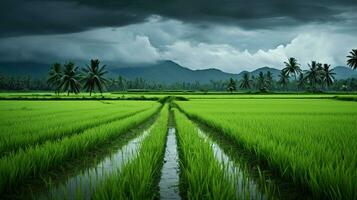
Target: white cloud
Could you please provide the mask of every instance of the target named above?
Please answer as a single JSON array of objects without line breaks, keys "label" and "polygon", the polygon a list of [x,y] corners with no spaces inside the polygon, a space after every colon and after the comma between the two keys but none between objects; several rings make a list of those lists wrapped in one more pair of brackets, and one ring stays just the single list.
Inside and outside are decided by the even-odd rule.
[{"label": "white cloud", "polygon": [[357,42],[357,38],[342,34],[318,33],[301,33],[287,45],[280,45],[276,47],[265,51],[263,50],[259,50],[255,52],[250,52],[246,50],[239,50],[239,48],[226,44],[210,44],[202,43],[196,44],[186,41],[178,41],[173,44],[168,46],[168,50],[162,54],[165,59],[170,59],[182,65],[191,67],[197,69],[207,68],[212,67],[219,68],[225,71],[232,72],[239,72],[243,70],[252,70],[258,67],[267,66],[274,67],[280,69],[284,67],[283,62],[287,60],[288,57],[296,57],[301,64],[303,69],[307,69],[307,64],[313,60],[316,60],[320,62],[332,64],[333,66],[340,65],[344,65],[345,61],[345,57],[350,49],[352,49]]}]

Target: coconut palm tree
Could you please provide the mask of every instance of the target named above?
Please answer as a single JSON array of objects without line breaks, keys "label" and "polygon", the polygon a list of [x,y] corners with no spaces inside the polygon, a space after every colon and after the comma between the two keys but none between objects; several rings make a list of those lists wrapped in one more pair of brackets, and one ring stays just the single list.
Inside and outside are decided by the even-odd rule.
[{"label": "coconut palm tree", "polygon": [[269,71],[267,71],[266,76],[266,86],[268,90],[271,90],[273,86],[273,80],[272,73]]},{"label": "coconut palm tree", "polygon": [[265,91],[267,90],[266,85],[267,85],[266,83],[266,79],[263,72],[261,72],[258,74],[257,81],[257,88],[261,91]]},{"label": "coconut palm tree", "polygon": [[310,69],[306,72],[306,79],[307,79],[309,83],[311,88],[315,91],[317,90],[317,84],[319,84],[320,83],[322,79],[322,75],[321,64],[316,62],[317,61],[312,61],[310,66],[310,64],[308,64],[308,65]]},{"label": "coconut palm tree", "polygon": [[322,87],[324,85],[323,78],[324,69],[323,68],[323,64],[321,63],[317,63],[317,67],[319,72],[320,77],[319,78],[318,85],[319,83]]},{"label": "coconut palm tree", "polygon": [[239,87],[242,89],[247,90],[251,89],[252,85],[252,80],[250,79],[249,72],[248,74],[247,72],[243,74],[243,78]]},{"label": "coconut palm tree", "polygon": [[[297,80],[297,76],[299,73],[300,75],[302,71],[300,67],[300,64],[298,63],[296,58],[290,57],[288,60],[288,62],[284,62],[285,66],[286,66],[283,70],[287,75],[292,76],[290,75],[294,76],[295,81]],[[297,89],[298,91],[298,86]]]},{"label": "coconut palm tree", "polygon": [[234,78],[230,78],[227,86],[227,90],[228,90],[232,93],[234,93],[232,92],[236,90],[236,82],[232,79]]},{"label": "coconut palm tree", "polygon": [[284,63],[286,67],[282,70],[288,75],[292,75],[295,77],[295,81],[297,76],[297,75],[301,73],[303,71],[300,69],[300,65],[297,61],[296,58],[290,57],[288,60],[288,62],[284,62]]},{"label": "coconut palm tree", "polygon": [[70,62],[64,65],[63,77],[62,78],[60,87],[65,91],[67,91],[67,96],[69,96],[69,93],[72,92],[76,94],[80,92],[80,84],[79,82],[80,76],[78,72],[78,67],[75,67],[74,63]]},{"label": "coconut palm tree", "polygon": [[100,65],[100,61],[97,59],[92,59],[91,62],[90,66],[87,65],[85,69],[83,69],[84,75],[82,80],[84,83],[84,87],[90,94],[91,97],[92,92],[97,88],[102,95],[103,89],[103,88],[109,81],[102,76],[108,72],[106,71],[105,70],[105,66],[104,64],[101,68],[99,65]]},{"label": "coconut palm tree", "polygon": [[51,67],[47,81],[47,83],[55,89],[55,94],[57,94],[58,95],[60,91],[60,87],[63,74],[62,73],[62,68],[60,63],[54,63]]},{"label": "coconut palm tree", "polygon": [[297,84],[298,90],[303,90],[305,87],[306,82],[306,78],[305,78],[303,73],[300,73],[299,77],[297,81]]},{"label": "coconut palm tree", "polygon": [[287,90],[287,86],[289,82],[289,75],[283,70],[281,70],[281,74],[280,72],[278,84],[285,90]]},{"label": "coconut palm tree", "polygon": [[351,49],[353,50],[349,53],[351,54],[346,57],[350,59],[347,60],[347,65],[353,69],[354,70],[356,70],[357,68],[357,49]]},{"label": "coconut palm tree", "polygon": [[321,73],[322,75],[322,80],[324,84],[327,88],[328,89],[333,83],[335,79],[334,77],[335,73],[332,71],[335,69],[330,69],[330,65],[328,64],[324,64],[323,67],[323,73]]},{"label": "coconut palm tree", "polygon": [[256,86],[256,78],[252,73],[251,78],[251,84],[252,88],[255,88]]}]

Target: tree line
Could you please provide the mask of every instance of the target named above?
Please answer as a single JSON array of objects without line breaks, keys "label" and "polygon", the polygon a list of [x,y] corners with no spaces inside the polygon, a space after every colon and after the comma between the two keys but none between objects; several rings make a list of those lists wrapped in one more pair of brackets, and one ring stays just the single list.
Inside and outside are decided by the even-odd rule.
[{"label": "tree line", "polygon": [[0,74],[0,90],[3,90],[8,91],[6,90],[15,91],[49,91],[53,89],[47,84],[46,78],[34,78],[29,75],[21,76],[11,76],[3,74]]},{"label": "tree line", "polygon": [[[308,66],[309,69],[303,72],[300,67],[301,66],[298,62],[296,58],[290,57],[287,62],[284,62],[285,66],[280,72],[278,81],[274,82],[271,72],[269,71],[265,74],[262,72],[259,73],[258,77],[255,78],[254,76],[250,77],[250,73],[247,72],[243,74],[243,77],[239,84],[239,88],[243,90],[248,90],[257,89],[261,92],[268,92],[272,90],[275,84],[283,91],[288,91],[288,86],[292,77],[296,87],[296,91],[307,90],[305,91],[315,92],[325,90],[329,90],[332,85],[336,82],[334,75],[335,75],[334,71],[329,64],[323,64],[316,61],[312,61]],[[347,57],[348,59],[346,64],[354,70],[357,70],[357,49],[353,49]],[[227,85],[227,89],[231,92],[235,91],[237,88],[237,81],[230,78]],[[355,80],[353,78],[352,81],[349,81],[354,89],[355,84]],[[341,89],[343,90],[347,89],[347,85],[342,85]]]},{"label": "tree line", "polygon": [[[286,91],[291,90],[290,83],[291,81],[295,86],[295,90],[298,91],[306,90],[307,91],[315,92],[319,90],[329,90],[329,89],[335,81],[333,69],[331,69],[329,64],[323,64],[313,61],[308,65],[309,69],[304,72],[301,70],[300,65],[295,58],[291,57],[285,63],[285,68],[281,70],[279,76],[279,80],[274,81],[272,75],[270,71],[266,72],[267,73],[260,72],[256,78],[253,75],[251,78],[249,73],[244,73],[241,81],[240,82],[239,88],[243,90],[252,90],[256,89],[261,92],[268,92],[272,90],[277,90]],[[230,85],[234,84],[230,79]],[[231,87],[227,89],[231,91]]]},{"label": "tree line", "polygon": [[[0,75],[0,90],[16,90],[45,91],[54,90],[57,95],[61,92],[74,93],[78,93],[83,90],[88,91],[92,96],[92,92],[98,91],[101,93],[105,91],[155,90],[153,91],[173,90],[196,91],[234,91],[238,90],[256,92],[285,91],[306,91],[315,92],[323,90],[344,91],[357,91],[357,78],[352,78],[341,80],[335,80],[334,76],[335,74],[328,64],[324,64],[314,61],[308,64],[308,70],[302,71],[301,66],[295,58],[290,58],[284,63],[285,67],[280,73],[278,79],[274,81],[272,73],[268,71],[264,73],[262,72],[255,76],[248,73],[244,73],[242,79],[238,80],[231,78],[228,80],[212,80],[208,83],[192,82],[181,82],[168,84],[145,80],[144,78],[126,79],[120,75],[116,78],[105,78],[106,71],[105,66],[100,66],[100,61],[96,59],[91,60],[89,65],[87,65],[83,68],[77,67],[72,61],[64,64],[56,63],[52,65],[47,79],[43,78],[33,78],[30,76],[14,76]],[[357,49],[353,49],[347,57],[347,65],[356,71],[357,68]]]}]

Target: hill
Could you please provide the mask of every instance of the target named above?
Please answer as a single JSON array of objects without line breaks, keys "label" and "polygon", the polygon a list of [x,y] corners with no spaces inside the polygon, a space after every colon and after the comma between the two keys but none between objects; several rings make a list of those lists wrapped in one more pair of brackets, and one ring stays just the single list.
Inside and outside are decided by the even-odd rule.
[{"label": "hill", "polygon": [[32,62],[20,62],[16,63],[10,62],[1,62],[0,65],[0,74],[4,74],[14,76],[24,76],[29,75],[35,78],[39,78],[46,77],[48,73],[50,66],[49,64],[36,63]]},{"label": "hill", "polygon": [[[262,67],[260,68],[259,68],[250,72],[251,75],[257,77],[261,71],[262,72],[264,73],[264,74],[268,72],[269,70],[272,74],[272,76],[274,80],[278,80],[279,78],[280,70],[274,68],[266,67]],[[238,74],[238,75],[240,79],[246,71],[242,72]]]},{"label": "hill", "polygon": [[161,61],[161,62],[149,66],[139,67],[131,66],[133,67],[119,68],[114,68],[110,69],[112,74],[119,74],[124,77],[128,79],[133,79],[138,77],[142,77],[146,80],[158,82],[170,83],[181,82],[193,82],[197,81],[203,83],[207,83],[211,80],[225,80],[231,77],[235,78],[238,75],[229,73],[222,72],[221,70],[215,69],[193,70],[183,67],[174,62],[170,61]]},{"label": "hill", "polygon": [[[208,83],[212,80],[226,80],[230,78],[241,79],[246,70],[238,74],[224,72],[218,69],[213,68],[200,70],[192,70],[171,61],[162,61],[154,64],[140,65],[136,65],[128,67],[118,66],[113,66],[109,65],[107,69],[109,70],[108,77],[115,78],[120,75],[127,79],[133,79],[141,77],[146,80],[165,83],[186,82],[193,82]],[[25,75],[30,75],[36,78],[46,77],[49,69],[49,64],[33,63],[0,63],[0,73],[2,74],[22,76]],[[336,79],[344,79],[353,77],[357,78],[357,72],[349,68],[341,66],[334,67]],[[269,71],[273,74],[273,79],[277,80],[280,73],[280,70],[268,67],[262,67],[250,72],[253,76],[257,77],[260,72],[265,73]]]},{"label": "hill", "polygon": [[350,77],[350,78],[354,77],[352,78],[357,78],[357,70],[353,70],[350,68],[342,66],[338,66],[334,68],[335,77],[337,80],[341,79],[345,79]]}]

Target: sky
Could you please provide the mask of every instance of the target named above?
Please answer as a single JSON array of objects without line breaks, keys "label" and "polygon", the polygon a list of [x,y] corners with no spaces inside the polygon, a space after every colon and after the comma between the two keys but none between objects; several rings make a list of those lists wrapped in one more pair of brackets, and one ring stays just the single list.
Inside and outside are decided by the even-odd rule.
[{"label": "sky", "polygon": [[244,70],[253,70],[260,67],[267,66],[279,69],[284,67],[284,62],[290,57],[297,58],[303,69],[307,69],[307,64],[313,60],[337,66],[345,65],[348,52],[357,47],[357,0],[351,0],[249,0],[105,0],[0,0],[0,62],[26,62],[47,63],[73,61],[84,63],[95,57],[112,67],[153,64],[162,60],[171,60],[183,66],[193,69],[217,68],[227,72],[238,73]]}]

